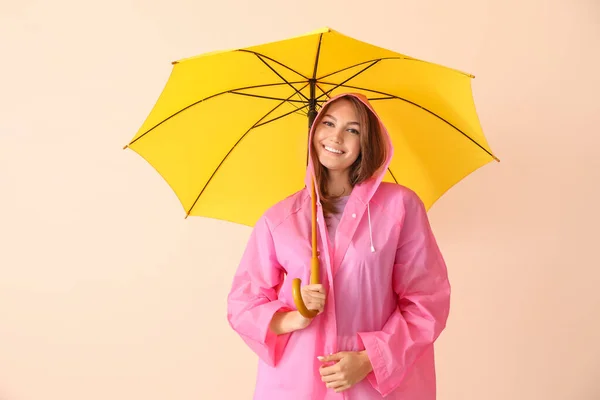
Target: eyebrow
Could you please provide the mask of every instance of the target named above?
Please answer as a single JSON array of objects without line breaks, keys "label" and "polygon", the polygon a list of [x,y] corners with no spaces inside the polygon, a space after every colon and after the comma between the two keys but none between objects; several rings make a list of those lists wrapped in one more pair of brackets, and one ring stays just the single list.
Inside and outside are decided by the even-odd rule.
[{"label": "eyebrow", "polygon": [[[335,121],[337,121],[337,119],[333,116],[330,114],[325,114],[324,117],[328,117],[334,120]],[[358,122],[352,121],[347,124],[349,125],[356,125],[360,126],[360,124]]]}]

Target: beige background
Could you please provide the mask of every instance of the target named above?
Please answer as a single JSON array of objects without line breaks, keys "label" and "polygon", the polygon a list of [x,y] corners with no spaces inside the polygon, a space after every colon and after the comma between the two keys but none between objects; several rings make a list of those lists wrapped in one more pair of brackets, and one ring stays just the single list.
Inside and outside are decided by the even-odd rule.
[{"label": "beige background", "polygon": [[487,165],[449,192],[431,211],[431,221],[448,262],[454,292],[450,322],[438,344],[439,400],[600,400],[600,232],[600,101],[600,4],[598,0],[310,1],[129,1],[107,0],[103,2],[0,0],[0,400],[127,400],[250,399],[254,381],[256,359],[227,325],[225,303],[231,278],[250,231],[245,227],[199,218],[184,220],[178,201],[158,175],[133,152],[121,150],[145,118],[169,75],[172,60],[212,50],[250,45],[299,34],[327,25],[346,34],[417,57],[475,73],[474,91],[483,126],[502,163]]}]

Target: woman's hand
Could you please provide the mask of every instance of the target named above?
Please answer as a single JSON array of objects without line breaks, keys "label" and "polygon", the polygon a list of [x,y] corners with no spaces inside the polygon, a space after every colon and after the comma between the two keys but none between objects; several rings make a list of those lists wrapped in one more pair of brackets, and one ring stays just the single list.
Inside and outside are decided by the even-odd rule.
[{"label": "woman's hand", "polygon": [[[308,310],[317,310],[319,314],[323,312],[325,305],[326,296],[325,291],[322,284],[314,284],[310,285],[307,285],[301,288],[301,293],[302,299],[304,303]],[[312,318],[304,318],[298,311],[298,319],[299,329],[303,329],[309,326],[312,321]]]},{"label": "woman's hand", "polygon": [[[299,311],[283,311],[275,313],[270,324],[270,330],[278,335],[289,333],[298,330],[304,329],[309,326],[312,321],[312,318],[306,318],[301,315]],[[320,284],[315,284],[311,285],[307,285],[301,288],[301,295],[306,307],[310,310],[317,310],[320,314],[324,309],[326,296],[323,286]]]},{"label": "woman's hand", "polygon": [[335,363],[329,366],[324,365],[320,367],[319,371],[322,377],[322,381],[326,383],[326,387],[333,389],[338,393],[347,390],[365,378],[373,369],[366,351],[358,352],[342,352],[324,357],[319,357],[320,361],[325,364]]}]

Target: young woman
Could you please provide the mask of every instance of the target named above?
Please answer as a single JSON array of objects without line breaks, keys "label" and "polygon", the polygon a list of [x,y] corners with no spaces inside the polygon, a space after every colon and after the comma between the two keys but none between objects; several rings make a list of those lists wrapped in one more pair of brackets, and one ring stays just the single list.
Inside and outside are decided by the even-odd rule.
[{"label": "young woman", "polygon": [[[228,301],[228,319],[231,326],[260,358],[254,399],[262,400],[326,400],[345,399],[434,400],[436,392],[433,344],[445,326],[449,311],[450,288],[445,264],[432,233],[423,204],[414,192],[400,185],[382,182],[393,153],[390,136],[364,96],[347,93],[329,100],[320,111],[311,129],[306,187],[270,208],[256,224],[234,278]],[[304,318],[296,309],[292,296],[291,282],[295,277],[309,283],[311,251],[311,187],[313,175],[317,182],[319,245],[322,284],[303,286],[302,295],[308,309],[320,310],[314,319]]]}]

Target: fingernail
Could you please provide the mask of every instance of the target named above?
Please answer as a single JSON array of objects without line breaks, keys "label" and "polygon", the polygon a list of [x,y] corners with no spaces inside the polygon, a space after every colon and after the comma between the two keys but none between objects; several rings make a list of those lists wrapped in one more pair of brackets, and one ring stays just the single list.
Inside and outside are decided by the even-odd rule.
[{"label": "fingernail", "polygon": [[317,357],[319,361],[322,361],[324,358],[325,357],[319,356]]}]

